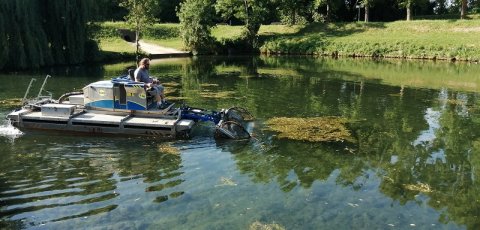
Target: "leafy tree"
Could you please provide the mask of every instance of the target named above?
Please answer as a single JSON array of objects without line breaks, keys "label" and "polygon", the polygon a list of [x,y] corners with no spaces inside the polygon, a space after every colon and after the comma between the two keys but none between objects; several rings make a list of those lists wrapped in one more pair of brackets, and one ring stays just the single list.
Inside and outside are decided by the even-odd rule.
[{"label": "leafy tree", "polygon": [[282,15],[282,21],[284,21],[291,25],[297,24],[298,11],[300,7],[299,6],[299,1],[293,0],[280,0],[280,11]]},{"label": "leafy tree", "polygon": [[480,0],[471,0],[470,3],[471,9],[471,13],[478,13],[476,14],[480,13]]},{"label": "leafy tree", "polygon": [[9,1],[1,1],[0,6],[0,47],[0,68],[18,69],[33,68],[55,64],[76,64],[85,62],[87,53],[93,53],[88,50],[97,46],[86,46],[86,44],[91,43],[87,33],[88,22],[91,16],[90,13],[96,3],[92,0],[71,0],[67,1],[45,0],[30,1],[28,0],[11,0]]},{"label": "leafy tree", "polygon": [[434,13],[439,15],[448,13],[447,4],[447,0],[436,0],[435,2]]},{"label": "leafy tree", "polygon": [[215,6],[217,13],[221,14],[222,18],[226,19],[230,18],[234,16],[244,22],[245,26],[245,31],[244,35],[248,42],[250,47],[254,48],[258,48],[257,34],[259,30],[262,23],[266,17],[269,12],[270,0],[245,0],[241,1],[235,0],[218,0]]},{"label": "leafy tree", "polygon": [[137,64],[139,57],[139,45],[140,33],[146,29],[149,26],[153,25],[157,21],[154,17],[154,13],[158,10],[158,1],[152,0],[120,0],[120,6],[125,8],[128,10],[128,14],[125,17],[126,21],[132,28],[135,32],[136,37],[135,40],[136,44],[136,48]]},{"label": "leafy tree", "polygon": [[213,0],[187,0],[180,4],[180,9],[177,14],[179,18],[180,22],[181,34],[185,47],[191,49],[196,53],[200,52],[201,53],[207,52],[214,40],[211,34],[211,29],[214,25],[213,18],[214,20],[214,15]]},{"label": "leafy tree", "polygon": [[315,0],[279,0],[278,4],[280,13],[282,18],[282,21],[288,24],[293,25],[307,22],[308,21],[312,21]]}]

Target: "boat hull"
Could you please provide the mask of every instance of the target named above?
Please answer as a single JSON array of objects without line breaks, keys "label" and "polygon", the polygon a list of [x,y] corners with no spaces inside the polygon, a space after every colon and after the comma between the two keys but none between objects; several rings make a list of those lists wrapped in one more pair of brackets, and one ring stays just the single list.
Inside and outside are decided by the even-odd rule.
[{"label": "boat hull", "polygon": [[168,138],[175,138],[188,136],[195,123],[193,120],[181,119],[177,116],[171,116],[150,114],[140,115],[123,113],[125,112],[106,114],[95,111],[78,111],[68,116],[58,116],[46,115],[39,111],[33,111],[22,109],[22,110],[10,113],[7,117],[9,118],[12,125],[22,130],[26,129],[49,130],[90,133],[97,134],[111,134],[134,135],[139,135],[158,136]]}]

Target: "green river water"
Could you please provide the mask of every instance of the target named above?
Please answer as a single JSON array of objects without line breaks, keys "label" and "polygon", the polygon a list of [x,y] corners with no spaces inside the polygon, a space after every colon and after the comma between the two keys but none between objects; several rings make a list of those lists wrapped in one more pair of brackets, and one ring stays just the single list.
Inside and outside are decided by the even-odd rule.
[{"label": "green river water", "polygon": [[[434,62],[349,59],[318,59],[303,57],[211,57],[153,60],[150,72],[165,84],[168,98],[174,102],[207,109],[216,109],[240,106],[247,108],[256,119],[248,127],[254,137],[249,141],[216,140],[213,136],[213,126],[205,122],[194,128],[191,139],[163,140],[152,137],[98,136],[35,131],[23,133],[2,122],[0,128],[0,229],[258,229],[262,227],[276,229],[480,229],[480,199],[480,64]],[[90,82],[110,78],[124,73],[125,68],[134,64],[128,62],[98,66],[43,69],[34,72],[0,73],[0,113],[2,117],[17,107],[11,103],[13,99],[22,98],[31,78],[37,78],[31,93],[34,97],[46,74],[52,75],[45,89],[56,98],[66,92],[80,89]],[[354,143],[313,143],[279,138],[277,133],[268,130],[265,121],[275,117],[316,117],[338,116],[349,120],[348,127],[354,139]]]}]

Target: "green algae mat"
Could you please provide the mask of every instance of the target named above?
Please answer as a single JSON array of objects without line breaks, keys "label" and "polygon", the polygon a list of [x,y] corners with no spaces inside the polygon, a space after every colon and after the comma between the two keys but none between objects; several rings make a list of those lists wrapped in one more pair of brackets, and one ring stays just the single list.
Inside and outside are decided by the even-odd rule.
[{"label": "green algae mat", "polygon": [[347,123],[347,119],[339,117],[328,116],[326,117],[298,118],[277,117],[270,119],[266,122],[270,130],[278,132],[278,137],[294,140],[314,142],[341,142],[345,141],[354,142],[350,132],[345,125]]}]

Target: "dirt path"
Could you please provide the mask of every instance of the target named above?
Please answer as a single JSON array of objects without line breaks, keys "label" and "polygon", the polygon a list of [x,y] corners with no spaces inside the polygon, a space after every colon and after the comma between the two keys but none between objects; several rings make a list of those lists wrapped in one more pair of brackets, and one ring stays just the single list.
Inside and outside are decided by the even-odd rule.
[{"label": "dirt path", "polygon": [[189,54],[189,52],[177,50],[177,49],[170,48],[161,46],[154,44],[148,43],[141,41],[139,41],[140,47],[143,51],[151,55],[159,55],[178,54]]}]

